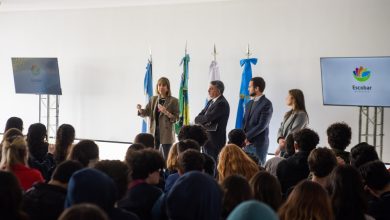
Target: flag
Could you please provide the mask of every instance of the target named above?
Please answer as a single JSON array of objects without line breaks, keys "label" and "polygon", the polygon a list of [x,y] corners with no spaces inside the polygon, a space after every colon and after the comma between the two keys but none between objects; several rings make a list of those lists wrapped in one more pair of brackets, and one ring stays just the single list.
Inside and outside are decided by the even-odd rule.
[{"label": "flag", "polygon": [[183,58],[180,65],[184,66],[183,67],[183,72],[181,76],[181,80],[179,94],[179,120],[176,124],[175,128],[177,135],[183,125],[189,125],[190,120],[189,117],[189,111],[188,90],[188,66],[190,59],[189,55],[187,53]]},{"label": "flag", "polygon": [[[152,61],[148,59],[148,63],[146,67],[146,71],[144,79],[144,87],[145,103],[148,103],[150,99],[153,95],[152,75]],[[148,127],[146,118],[143,118],[142,125],[142,132],[145,133],[147,132]]]},{"label": "flag", "polygon": [[[210,65],[209,70],[209,82],[217,80],[220,80],[220,75],[218,63],[214,60],[213,60]],[[208,99],[208,95],[205,102],[205,107],[206,105],[207,104],[209,100]]]},{"label": "flag", "polygon": [[257,58],[249,58],[247,59],[243,59],[240,61],[240,65],[244,67],[243,69],[240,90],[239,101],[236,119],[236,128],[242,128],[242,123],[245,111],[245,107],[246,103],[250,100],[249,91],[248,92],[249,83],[252,77],[252,71],[251,64],[256,65],[257,63]]}]

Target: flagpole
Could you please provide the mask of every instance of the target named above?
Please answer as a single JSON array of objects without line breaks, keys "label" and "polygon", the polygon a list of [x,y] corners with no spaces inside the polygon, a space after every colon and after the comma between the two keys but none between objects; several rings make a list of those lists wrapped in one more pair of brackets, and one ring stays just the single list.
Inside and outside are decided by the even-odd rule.
[{"label": "flagpole", "polygon": [[250,46],[248,42],[247,49],[247,53],[246,51],[247,59],[249,59],[252,54],[250,50]]},{"label": "flagpole", "polygon": [[214,59],[215,63],[216,61],[216,57],[217,55],[216,46],[214,42],[213,54],[212,52]]},{"label": "flagpole", "polygon": [[188,53],[187,52],[187,41],[186,39],[185,48],[185,55],[186,57]]},{"label": "flagpole", "polygon": [[152,62],[152,50],[150,46],[149,47],[149,57],[150,55],[149,59],[150,57],[150,62]]}]

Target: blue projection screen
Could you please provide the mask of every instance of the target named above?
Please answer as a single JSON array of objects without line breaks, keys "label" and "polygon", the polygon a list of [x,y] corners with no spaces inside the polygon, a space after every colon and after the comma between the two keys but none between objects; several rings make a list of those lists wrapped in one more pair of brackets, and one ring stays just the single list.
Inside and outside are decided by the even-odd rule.
[{"label": "blue projection screen", "polygon": [[12,62],[14,78],[15,88],[16,93],[43,94],[57,95],[61,95],[62,93],[60,82],[58,63],[57,58],[11,58]]},{"label": "blue projection screen", "polygon": [[338,57],[329,58],[320,58],[321,65],[323,104],[326,105],[354,106],[371,106],[386,107],[390,106],[390,57],[352,57],[348,58]]}]

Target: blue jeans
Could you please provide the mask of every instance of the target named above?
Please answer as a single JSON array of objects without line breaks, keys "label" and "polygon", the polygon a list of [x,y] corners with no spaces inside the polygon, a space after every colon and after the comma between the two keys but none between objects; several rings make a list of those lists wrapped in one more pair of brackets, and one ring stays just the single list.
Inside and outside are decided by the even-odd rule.
[{"label": "blue jeans", "polygon": [[259,158],[259,163],[261,163],[261,166],[264,166],[266,161],[266,159],[268,152],[268,147],[255,147],[255,145],[253,144],[251,144],[245,147],[245,151],[246,151],[255,155]]}]

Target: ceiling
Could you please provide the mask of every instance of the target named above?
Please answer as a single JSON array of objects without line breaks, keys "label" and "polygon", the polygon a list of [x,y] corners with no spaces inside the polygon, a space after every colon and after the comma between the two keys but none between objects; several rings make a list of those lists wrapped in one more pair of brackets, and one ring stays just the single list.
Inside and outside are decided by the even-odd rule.
[{"label": "ceiling", "polygon": [[5,11],[44,10],[72,9],[102,8],[113,7],[139,6],[152,5],[180,4],[198,3],[213,2],[230,1],[228,0],[0,0],[0,11]]}]

